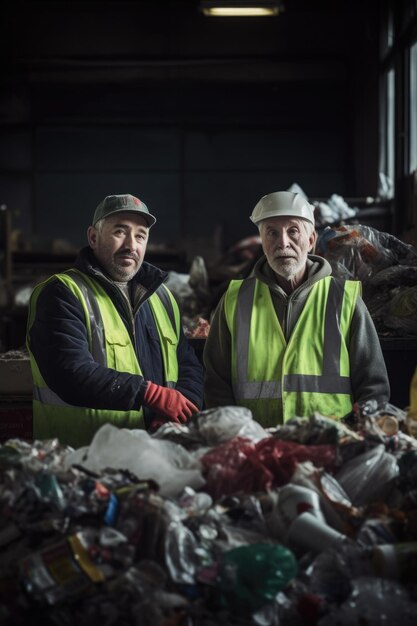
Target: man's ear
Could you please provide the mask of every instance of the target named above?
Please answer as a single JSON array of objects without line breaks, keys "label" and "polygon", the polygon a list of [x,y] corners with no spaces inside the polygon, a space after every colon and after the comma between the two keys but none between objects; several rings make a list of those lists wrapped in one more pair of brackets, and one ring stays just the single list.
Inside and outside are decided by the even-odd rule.
[{"label": "man's ear", "polygon": [[314,230],[312,234],[310,235],[309,240],[310,244],[309,253],[314,252],[316,243],[317,241],[317,232]]},{"label": "man's ear", "polygon": [[97,240],[97,229],[93,226],[89,226],[87,232],[87,239],[90,246],[93,250],[96,246]]}]

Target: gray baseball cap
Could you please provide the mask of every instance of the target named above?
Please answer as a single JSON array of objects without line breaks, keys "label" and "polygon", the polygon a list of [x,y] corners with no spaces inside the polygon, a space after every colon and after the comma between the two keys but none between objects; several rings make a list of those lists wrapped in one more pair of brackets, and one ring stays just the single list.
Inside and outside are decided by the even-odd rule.
[{"label": "gray baseball cap", "polygon": [[309,203],[302,194],[285,191],[279,191],[263,196],[259,201],[254,208],[250,218],[253,223],[257,225],[263,220],[274,217],[285,216],[289,216],[301,218],[310,221],[314,226],[314,206]]},{"label": "gray baseball cap", "polygon": [[143,216],[147,222],[149,228],[156,222],[156,218],[150,213],[146,205],[136,197],[130,194],[121,194],[119,195],[110,195],[104,198],[104,199],[96,208],[93,219],[93,225],[95,226],[100,219],[105,218],[113,214],[121,212],[130,212],[139,214]]}]

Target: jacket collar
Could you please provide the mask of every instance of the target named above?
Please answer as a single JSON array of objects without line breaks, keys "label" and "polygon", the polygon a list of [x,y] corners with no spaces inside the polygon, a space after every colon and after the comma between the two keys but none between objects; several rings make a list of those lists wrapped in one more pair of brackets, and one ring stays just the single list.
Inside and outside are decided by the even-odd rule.
[{"label": "jacket collar", "polygon": [[[328,261],[322,257],[311,254],[310,253],[307,257],[307,267],[308,277],[304,284],[307,287],[332,273],[331,267]],[[271,286],[276,286],[276,282],[274,273],[268,263],[265,255],[263,255],[256,263],[252,271],[251,275],[266,283]]]},{"label": "jacket collar", "polygon": [[[155,292],[161,284],[165,281],[168,276],[168,272],[160,269],[150,263],[144,261],[140,269],[130,282],[133,294],[141,288],[145,288],[149,295]],[[88,245],[80,250],[75,263],[75,267],[80,271],[95,278],[106,285],[112,284],[116,288],[112,279],[106,273],[97,260],[92,249]]]}]

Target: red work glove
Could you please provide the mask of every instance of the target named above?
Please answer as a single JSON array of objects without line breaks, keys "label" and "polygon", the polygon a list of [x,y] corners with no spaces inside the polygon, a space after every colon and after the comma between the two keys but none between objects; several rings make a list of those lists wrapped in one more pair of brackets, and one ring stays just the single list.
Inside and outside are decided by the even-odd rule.
[{"label": "red work glove", "polygon": [[198,413],[199,409],[189,400],[177,390],[157,385],[149,381],[144,396],[143,404],[153,409],[159,414],[168,417],[171,421],[179,423],[185,423],[194,413]]}]

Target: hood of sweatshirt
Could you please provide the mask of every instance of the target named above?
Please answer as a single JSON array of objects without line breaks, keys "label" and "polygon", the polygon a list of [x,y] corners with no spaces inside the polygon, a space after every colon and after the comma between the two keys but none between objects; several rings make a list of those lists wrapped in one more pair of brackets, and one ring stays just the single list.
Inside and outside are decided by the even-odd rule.
[{"label": "hood of sweatshirt", "polygon": [[[309,289],[314,283],[332,273],[332,269],[328,261],[322,257],[313,254],[309,254],[306,262],[308,277],[294,292],[295,293],[301,290]],[[268,263],[265,254],[256,263],[251,274],[275,290],[277,289],[285,293],[279,286],[277,283],[275,273]]]},{"label": "hood of sweatshirt", "polygon": [[251,274],[261,281],[267,284],[270,289],[272,300],[279,320],[283,329],[284,335],[288,338],[292,331],[305,303],[311,288],[316,282],[332,273],[332,269],[328,261],[322,257],[310,254],[307,259],[307,268],[308,276],[306,280],[289,295],[277,284],[275,273],[269,265],[265,256],[262,256],[255,265]]}]

